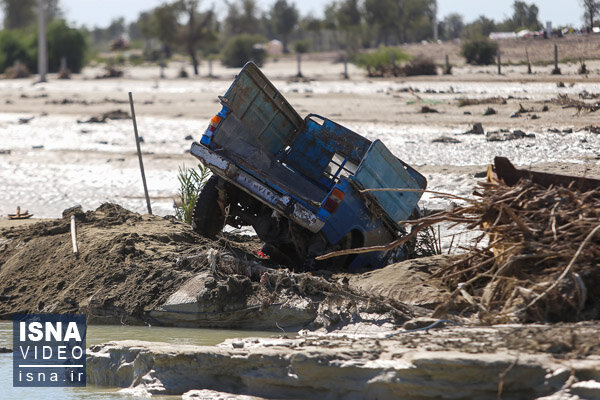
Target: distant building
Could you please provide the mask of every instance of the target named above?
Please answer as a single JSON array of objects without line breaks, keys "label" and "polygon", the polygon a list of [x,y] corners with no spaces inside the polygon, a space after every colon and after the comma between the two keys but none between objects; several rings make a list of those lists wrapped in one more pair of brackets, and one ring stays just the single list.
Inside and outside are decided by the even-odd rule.
[{"label": "distant building", "polygon": [[275,39],[270,41],[262,47],[267,51],[268,55],[281,55],[283,52],[283,45],[281,41]]},{"label": "distant building", "polygon": [[508,39],[517,38],[517,34],[514,32],[492,32],[488,35],[490,39],[495,40]]}]

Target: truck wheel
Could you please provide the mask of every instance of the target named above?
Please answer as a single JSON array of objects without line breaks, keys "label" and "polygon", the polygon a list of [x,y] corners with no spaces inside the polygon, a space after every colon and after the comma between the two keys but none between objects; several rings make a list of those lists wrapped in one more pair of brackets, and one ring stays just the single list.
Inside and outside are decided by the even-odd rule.
[{"label": "truck wheel", "polygon": [[215,239],[217,234],[222,231],[225,224],[225,216],[219,204],[219,192],[218,188],[219,178],[214,175],[206,182],[198,197],[194,209],[192,217],[192,226],[194,231],[210,239]]}]

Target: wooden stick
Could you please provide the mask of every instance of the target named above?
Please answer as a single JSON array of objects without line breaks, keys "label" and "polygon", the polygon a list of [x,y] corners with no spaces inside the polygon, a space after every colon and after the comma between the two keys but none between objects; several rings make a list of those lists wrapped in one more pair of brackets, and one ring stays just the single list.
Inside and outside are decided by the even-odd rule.
[{"label": "wooden stick", "polygon": [[136,145],[140,168],[143,184],[144,191],[146,200],[147,208],[149,214],[152,215],[152,211],[146,181],[143,163],[138,132],[134,107],[132,92],[129,92],[129,98],[132,116]]},{"label": "wooden stick", "polygon": [[71,215],[71,236],[72,240],[73,252],[75,255],[79,255],[78,254],[77,232],[75,215]]},{"label": "wooden stick", "polygon": [[434,194],[439,196],[444,197],[452,198],[469,202],[475,203],[475,200],[447,193],[422,189],[397,188],[371,188],[359,190],[359,193],[378,192],[406,192],[427,193]]}]

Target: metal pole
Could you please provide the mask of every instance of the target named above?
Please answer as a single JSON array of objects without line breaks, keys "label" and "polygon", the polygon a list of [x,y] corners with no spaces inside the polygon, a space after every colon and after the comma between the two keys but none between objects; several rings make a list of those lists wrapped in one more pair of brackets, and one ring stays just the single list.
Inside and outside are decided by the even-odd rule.
[{"label": "metal pole", "polygon": [[344,56],[344,75],[343,73],[344,79],[349,79],[348,70],[348,66],[347,53],[345,53]]},{"label": "metal pole", "polygon": [[139,138],[135,114],[133,101],[132,92],[129,92],[129,98],[131,110],[133,124],[136,144],[138,157],[139,161],[141,174],[148,212],[151,216],[152,214],[150,200],[148,192],[143,164]]},{"label": "metal pole", "polygon": [[497,63],[498,75],[501,75],[501,54],[499,48],[497,51]]},{"label": "metal pole", "polygon": [[44,0],[38,0],[38,66],[38,70],[40,77],[40,82],[46,82],[46,76],[48,67],[47,52],[46,32],[45,13]]}]

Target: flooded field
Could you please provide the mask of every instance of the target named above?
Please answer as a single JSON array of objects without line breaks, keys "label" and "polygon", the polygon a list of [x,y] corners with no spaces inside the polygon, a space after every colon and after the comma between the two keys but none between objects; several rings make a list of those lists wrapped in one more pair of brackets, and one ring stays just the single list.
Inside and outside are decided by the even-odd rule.
[{"label": "flooded field", "polygon": [[[13,211],[18,204],[40,218],[57,217],[66,208],[80,203],[85,209],[92,209],[107,201],[115,202],[138,212],[145,211],[143,193],[130,120],[109,121],[103,124],[78,124],[74,116],[37,116],[27,124],[18,124],[19,119],[28,116],[20,114],[0,114],[0,151],[0,189],[4,194],[0,201],[0,213],[5,214]],[[600,147],[600,135],[584,131],[567,134],[547,132],[543,129],[531,131],[537,137],[503,142],[489,142],[484,135],[461,135],[465,130],[433,126],[346,122],[342,118],[341,123],[372,140],[380,139],[399,157],[415,167],[425,167],[430,190],[468,196],[474,185],[473,173],[485,171],[485,167],[496,156],[506,156],[518,165],[533,166],[542,163],[574,163],[593,166]],[[188,134],[198,140],[204,128],[205,120],[173,119],[143,116],[139,118],[138,125],[144,140],[142,144],[148,185],[154,212],[160,215],[173,214],[173,200],[177,195],[179,184],[177,177],[179,167],[193,167],[197,165],[196,159],[186,153],[191,143]],[[432,143],[439,136],[452,136],[461,143]],[[424,199],[426,208],[440,208],[427,194]],[[444,172],[444,167],[478,167],[474,168],[452,168]]]}]

